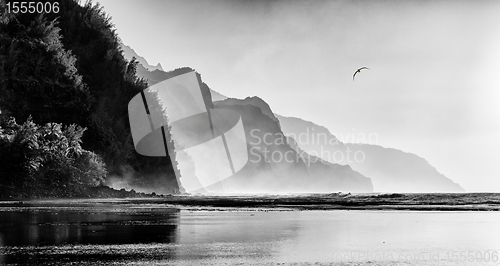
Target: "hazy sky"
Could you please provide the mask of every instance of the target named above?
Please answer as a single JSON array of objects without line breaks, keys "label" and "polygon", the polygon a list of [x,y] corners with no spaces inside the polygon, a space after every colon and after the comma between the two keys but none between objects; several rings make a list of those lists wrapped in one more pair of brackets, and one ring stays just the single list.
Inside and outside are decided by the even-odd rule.
[{"label": "hazy sky", "polygon": [[[363,134],[376,133],[379,137],[378,145],[396,148],[424,157],[443,174],[462,185],[467,191],[500,191],[500,1],[248,1],[183,0],[169,1],[138,0],[134,1],[102,0],[100,2],[113,20],[121,39],[152,64],[160,62],[166,71],[185,66],[195,68],[211,88],[227,96],[239,98],[257,95],[269,103],[274,112],[286,116],[295,116],[323,125],[345,142],[353,142]],[[356,69],[363,66],[371,68],[358,73],[353,83],[352,75]]]}]

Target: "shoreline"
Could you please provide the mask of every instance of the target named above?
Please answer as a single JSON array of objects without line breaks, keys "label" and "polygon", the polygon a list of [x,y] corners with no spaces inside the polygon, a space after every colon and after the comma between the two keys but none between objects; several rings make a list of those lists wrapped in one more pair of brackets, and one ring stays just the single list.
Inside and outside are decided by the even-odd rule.
[{"label": "shoreline", "polygon": [[52,199],[17,200],[0,200],[0,212],[9,209],[39,209],[59,207],[59,208],[82,209],[114,206],[123,209],[133,208],[137,210],[151,211],[165,209],[176,209],[192,211],[252,211],[283,211],[332,210],[405,211],[500,211],[500,193],[429,193],[407,194],[396,193],[380,194],[353,194],[331,193],[327,194],[268,195],[160,195],[156,197],[106,198]]}]

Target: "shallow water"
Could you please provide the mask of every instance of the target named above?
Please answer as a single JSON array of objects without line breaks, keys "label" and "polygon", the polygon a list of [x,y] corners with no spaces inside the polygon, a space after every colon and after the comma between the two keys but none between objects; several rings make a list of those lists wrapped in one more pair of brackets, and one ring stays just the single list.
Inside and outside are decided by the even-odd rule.
[{"label": "shallow water", "polygon": [[80,208],[60,206],[41,208],[0,208],[0,263],[15,263],[58,264],[75,262],[79,264],[107,262],[135,262],[151,264],[204,263],[211,265],[238,263],[307,262],[356,262],[405,263],[411,265],[500,265],[500,212],[432,212],[408,211],[192,211],[156,206],[117,206],[109,205]]}]

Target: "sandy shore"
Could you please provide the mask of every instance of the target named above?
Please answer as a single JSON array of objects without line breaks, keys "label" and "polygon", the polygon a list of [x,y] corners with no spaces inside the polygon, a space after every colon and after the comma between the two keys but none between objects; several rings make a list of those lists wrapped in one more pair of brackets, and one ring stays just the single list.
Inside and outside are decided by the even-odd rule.
[{"label": "sandy shore", "polygon": [[397,210],[436,211],[500,211],[500,194],[496,193],[432,193],[398,194],[394,193],[386,194],[356,194],[333,193],[329,194],[304,194],[282,195],[178,195],[155,198],[127,198],[105,199],[55,199],[20,201],[0,201],[0,208],[5,209],[11,207],[44,208],[52,205],[83,208],[87,206],[91,207],[97,204],[112,204],[125,207],[129,205],[140,205],[146,208],[177,208],[185,210],[217,210],[234,211],[242,209],[247,210],[273,211],[288,210]]}]

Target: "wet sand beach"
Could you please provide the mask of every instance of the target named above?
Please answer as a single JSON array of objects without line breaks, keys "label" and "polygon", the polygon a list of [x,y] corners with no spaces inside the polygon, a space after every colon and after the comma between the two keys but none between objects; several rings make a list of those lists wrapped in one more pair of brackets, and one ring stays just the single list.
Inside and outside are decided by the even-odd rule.
[{"label": "wet sand beach", "polygon": [[353,195],[336,193],[309,195],[188,196],[175,196],[159,198],[125,199],[77,199],[65,200],[1,201],[0,206],[0,262],[9,265],[299,265],[499,265],[498,257],[500,250],[500,214],[497,194],[387,194]]}]

